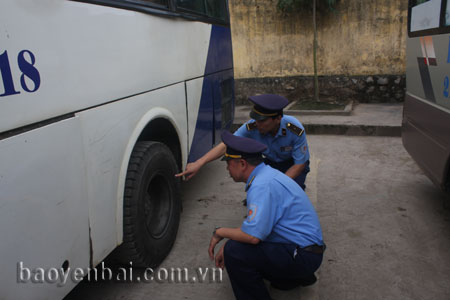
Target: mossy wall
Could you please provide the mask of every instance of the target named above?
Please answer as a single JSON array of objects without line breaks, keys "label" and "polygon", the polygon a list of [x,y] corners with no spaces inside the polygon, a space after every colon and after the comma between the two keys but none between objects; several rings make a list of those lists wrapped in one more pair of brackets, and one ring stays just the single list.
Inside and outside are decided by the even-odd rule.
[{"label": "mossy wall", "polygon": [[[318,50],[317,54],[319,75],[357,76],[362,75],[401,75],[405,73],[405,48],[407,32],[407,0],[341,0],[335,12],[317,15],[318,41]],[[277,0],[230,0],[231,25],[232,29],[235,74],[236,78],[253,78],[299,76],[309,76],[313,74],[313,37],[312,12],[303,12],[299,14],[284,15],[276,9]]]}]

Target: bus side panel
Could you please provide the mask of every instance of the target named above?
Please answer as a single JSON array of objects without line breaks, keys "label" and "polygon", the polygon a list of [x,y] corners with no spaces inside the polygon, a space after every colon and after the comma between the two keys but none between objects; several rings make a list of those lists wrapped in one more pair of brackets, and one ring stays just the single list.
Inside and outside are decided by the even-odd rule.
[{"label": "bus side panel", "polygon": [[406,61],[406,86],[409,93],[423,100],[433,103],[446,109],[450,109],[450,35],[445,34],[440,35],[426,36],[420,37],[408,38],[407,42]]},{"label": "bus side panel", "polygon": [[[24,0],[1,0],[0,5],[0,18],[2,22],[2,29],[0,33],[0,67],[6,78],[0,78],[0,98],[2,105],[0,112],[0,133],[5,131],[133,95],[145,92],[192,78],[204,76],[212,25],[203,23],[171,18],[167,18],[121,9],[65,0],[44,1]],[[18,61],[22,62],[20,67]]]},{"label": "bus side panel", "polygon": [[224,129],[229,129],[233,123],[234,117],[235,100],[234,85],[234,77],[233,70],[232,69],[216,74],[214,89],[214,137],[213,144],[215,145],[223,141],[221,139],[221,134]]},{"label": "bus side panel", "polygon": [[[207,76],[201,79],[202,83],[201,97],[200,104],[198,108],[197,119],[194,120],[196,124],[195,127],[195,131],[191,133],[192,135],[192,142],[190,147],[190,151],[188,159],[188,163],[194,161],[201,157],[205,153],[210,150],[213,144],[213,119],[214,105],[213,107],[214,99],[214,85],[213,76]],[[194,86],[198,86],[198,80],[187,82],[187,86],[188,102],[190,103],[195,102],[195,98],[192,97]],[[192,120],[190,115],[188,119]]]},{"label": "bus side panel", "polygon": [[[200,104],[198,110],[197,119],[194,119],[189,116],[190,123],[195,122],[195,131],[190,131],[191,144],[188,161],[191,162],[196,160],[202,156],[211,149],[211,147],[221,142],[220,134],[224,129],[229,128],[232,122],[234,107],[233,74],[232,70],[212,74],[201,79],[192,80],[187,82],[188,106],[196,105],[196,93],[202,80],[202,90]],[[225,111],[222,111],[224,108],[222,104],[226,104]],[[225,112],[225,119],[221,118]],[[225,99],[230,96],[233,99]],[[232,82],[229,84],[225,83]]]},{"label": "bus side panel", "polygon": [[404,106],[404,114],[402,128],[402,139],[405,148],[416,161],[435,184],[443,188],[445,183],[448,172],[450,141],[450,118],[449,113],[440,108],[429,104],[407,93]]},{"label": "bus side panel", "polygon": [[205,71],[205,74],[210,74],[221,70],[232,69],[233,67],[232,45],[231,40],[231,31],[230,27],[226,27],[214,25],[212,25],[210,43]]},{"label": "bus side panel", "polygon": [[[229,27],[225,27],[213,25],[211,31],[211,35],[203,82],[201,98],[196,121],[195,132],[190,131],[190,136],[191,144],[188,161],[191,162],[196,160],[206,153],[211,147],[220,142],[220,133],[231,125],[233,116],[234,106],[233,55],[232,57],[231,31]],[[190,92],[190,86],[197,85],[197,80],[187,81],[188,102],[192,102],[189,96]],[[224,100],[230,100],[227,104],[226,114],[222,115]],[[232,99],[222,99],[229,96]],[[223,115],[226,120],[221,120]],[[189,117],[191,123],[193,119]],[[229,84],[226,84],[228,80]]]},{"label": "bus side panel", "polygon": [[406,82],[407,92],[405,98],[402,131],[403,144],[405,148],[434,183],[443,188],[447,179],[450,150],[450,79],[450,46],[448,33],[429,36],[411,37],[407,39],[406,64]]},{"label": "bus side panel", "polygon": [[[193,144],[194,136],[196,134],[200,134],[197,132],[203,132],[202,127],[206,131],[200,135],[206,137],[199,140],[206,140],[207,148],[203,147],[203,149],[207,151],[211,145],[207,135],[208,135],[207,129],[212,127],[211,119],[211,115],[205,114],[202,111],[207,110],[212,111],[212,104],[208,106],[204,105],[200,107],[200,103],[202,99],[202,95],[208,95],[209,100],[212,96],[212,90],[209,81],[199,78],[197,79],[186,81],[186,91],[188,114],[189,150],[188,148],[189,153],[196,147],[201,147],[198,140],[198,136],[195,144]],[[203,113],[203,120],[201,123],[198,119],[202,119],[202,115]]]},{"label": "bus side panel", "polygon": [[[55,273],[48,277],[50,268],[55,268],[60,272],[63,264],[66,259],[71,273],[76,268],[89,268],[89,229],[85,164],[78,118],[72,118],[0,141],[0,227],[2,231],[0,246],[0,299],[60,299],[75,285],[70,273],[65,283],[60,273],[55,281]],[[38,268],[42,268],[44,276]]]},{"label": "bus side panel", "polygon": [[140,134],[146,125],[153,119],[160,117],[167,119],[172,123],[178,132],[184,160],[186,159],[187,139],[187,125],[185,91],[184,83],[175,85],[160,89],[86,111],[80,113],[87,165],[88,190],[89,206],[89,215],[91,222],[91,230],[93,257],[93,265],[99,264],[116,246],[122,242],[123,190],[130,154]]}]

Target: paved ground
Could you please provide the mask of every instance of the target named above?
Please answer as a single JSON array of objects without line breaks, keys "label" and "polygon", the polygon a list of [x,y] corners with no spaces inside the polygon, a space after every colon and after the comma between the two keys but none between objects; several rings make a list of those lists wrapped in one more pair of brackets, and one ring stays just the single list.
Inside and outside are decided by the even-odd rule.
[{"label": "paved ground", "polygon": [[329,246],[319,285],[319,299],[450,299],[450,231],[450,212],[443,209],[442,204],[443,196],[427,179],[403,149],[400,138],[375,137],[353,138],[336,136],[328,137],[316,137],[312,138],[312,151],[316,154],[318,211],[324,228],[324,233]]},{"label": "paved ground", "polygon": [[[306,114],[295,114],[305,127],[307,133],[312,134],[330,134],[360,136],[401,136],[401,123],[402,119],[403,103],[380,103],[366,104],[365,103],[354,105],[350,115]],[[233,128],[237,127],[248,120],[251,107],[247,106],[237,106],[235,110],[235,116],[234,120],[235,124]],[[287,111],[286,114],[293,114]]]},{"label": "paved ground", "polygon": [[[288,293],[270,290],[274,299],[334,299],[417,299],[450,300],[450,212],[441,208],[443,196],[422,173],[403,148],[400,138],[388,137],[363,137],[308,135],[312,156],[310,173],[307,180],[307,192],[318,211],[328,248],[322,267],[318,273],[319,281],[312,287],[297,289]],[[168,268],[185,267],[195,276],[194,268],[214,267],[207,254],[207,249],[212,229],[216,226],[239,226],[245,216],[245,210],[240,201],[245,198],[244,184],[232,182],[227,173],[223,162],[217,161],[207,166],[194,179],[183,185],[184,195],[184,208],[178,237],[174,249],[162,265]],[[81,283],[66,299],[219,299],[234,299],[225,271],[222,284],[207,281],[203,283],[122,283],[107,282]]]},{"label": "paved ground", "polygon": [[[296,114],[303,124],[309,124],[338,125],[344,124],[345,125],[360,125],[401,126],[401,122],[403,106],[403,103],[374,103],[370,104],[364,103],[355,104],[350,115],[335,115],[317,114],[309,115]],[[234,119],[235,123],[241,123],[241,124],[249,119],[249,112],[251,108],[250,106],[236,106]],[[286,114],[292,114],[287,111]]]}]

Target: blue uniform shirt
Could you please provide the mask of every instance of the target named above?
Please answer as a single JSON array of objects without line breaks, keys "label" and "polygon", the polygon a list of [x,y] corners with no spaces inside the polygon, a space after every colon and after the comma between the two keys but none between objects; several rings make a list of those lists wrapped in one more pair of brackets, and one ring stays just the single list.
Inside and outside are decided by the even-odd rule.
[{"label": "blue uniform shirt", "polygon": [[323,245],[323,240],[321,228],[318,217],[313,206],[304,192],[291,178],[271,167],[261,162],[253,171],[249,177],[247,183],[247,217],[241,227],[242,231],[263,241],[281,243],[289,243],[304,247],[315,244],[319,245]]},{"label": "blue uniform shirt", "polygon": [[[253,126],[246,126],[255,122],[254,120],[251,120],[241,126],[234,134],[238,136],[250,138],[254,139],[264,144],[268,147],[263,153],[266,157],[275,162],[281,162],[292,158],[294,160],[294,164],[301,164],[306,163],[309,159],[309,150],[303,125],[294,117],[284,115],[281,120],[279,129],[275,137],[270,134],[262,135],[256,128],[250,129]],[[294,125],[303,131],[300,135],[289,129],[288,125],[289,123]]]}]

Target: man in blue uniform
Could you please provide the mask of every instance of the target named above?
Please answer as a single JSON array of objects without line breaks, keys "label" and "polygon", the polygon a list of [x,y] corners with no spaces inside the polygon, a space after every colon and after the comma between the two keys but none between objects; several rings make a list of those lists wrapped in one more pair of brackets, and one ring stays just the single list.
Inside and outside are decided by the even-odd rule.
[{"label": "man in blue uniform", "polygon": [[[303,126],[297,119],[291,116],[283,115],[283,109],[288,105],[288,100],[282,96],[269,94],[253,96],[248,98],[254,105],[250,115],[252,119],[241,126],[234,134],[238,136],[246,137],[254,139],[266,145],[267,149],[263,153],[265,156],[265,163],[279,170],[292,178],[304,189],[306,176],[309,171],[309,150]],[[182,176],[186,175],[186,180],[188,180],[197,173],[204,164],[219,158],[225,153],[225,144],[221,143],[215,147],[195,162],[187,164],[185,171],[175,176]]]},{"label": "man in blue uniform", "polygon": [[[211,259],[215,259],[216,267],[226,267],[236,299],[257,300],[271,299],[265,285],[263,279],[269,280],[274,287],[280,289],[286,289],[313,284],[316,280],[314,273],[321,264],[325,247],[323,241],[321,229],[317,214],[304,191],[291,179],[284,174],[263,163],[262,152],[266,150],[266,146],[253,139],[235,136],[228,132],[223,132],[222,139],[226,146],[226,151],[223,160],[227,161],[227,169],[235,182],[246,182],[247,200],[247,218],[239,228],[231,228],[215,227],[208,251]],[[229,239],[214,257],[215,246],[224,238]]]}]

